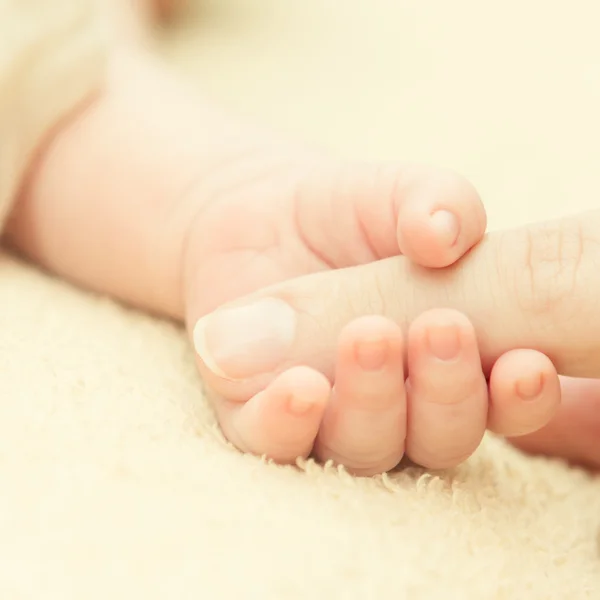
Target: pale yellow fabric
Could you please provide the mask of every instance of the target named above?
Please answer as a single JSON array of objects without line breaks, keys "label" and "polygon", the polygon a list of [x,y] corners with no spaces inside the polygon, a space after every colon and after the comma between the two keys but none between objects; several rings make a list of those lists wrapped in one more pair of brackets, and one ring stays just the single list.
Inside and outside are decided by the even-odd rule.
[{"label": "pale yellow fabric", "polygon": [[[300,469],[275,467],[236,453],[222,441],[201,390],[186,336],[180,329],[79,291],[6,258],[0,262],[0,599],[5,600],[234,600],[492,600],[575,600],[600,598],[600,481],[556,462],[524,457],[493,438],[465,466],[443,475],[415,471],[362,481],[313,465]],[[164,45],[172,61],[219,99],[247,115],[357,156],[416,158],[456,166],[477,182],[487,201],[494,227],[598,205],[597,157],[600,56],[596,32],[600,7],[595,0],[551,4],[545,1],[415,0],[303,0],[221,0],[207,3]]]},{"label": "pale yellow fabric", "polygon": [[0,225],[5,217],[32,155],[50,128],[89,96],[100,83],[103,74],[105,33],[102,21],[98,19],[91,0],[0,0]]}]

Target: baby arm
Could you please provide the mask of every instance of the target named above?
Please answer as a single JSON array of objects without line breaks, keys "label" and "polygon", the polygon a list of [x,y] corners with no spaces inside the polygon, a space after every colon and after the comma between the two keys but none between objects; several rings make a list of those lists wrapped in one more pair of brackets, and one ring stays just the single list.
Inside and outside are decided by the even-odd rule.
[{"label": "baby arm", "polygon": [[97,18],[92,2],[85,0],[71,0],[35,1],[9,0],[0,6],[0,223],[3,223],[18,192],[24,176],[41,144],[60,120],[88,100],[99,86],[103,76],[105,34],[101,20]]}]

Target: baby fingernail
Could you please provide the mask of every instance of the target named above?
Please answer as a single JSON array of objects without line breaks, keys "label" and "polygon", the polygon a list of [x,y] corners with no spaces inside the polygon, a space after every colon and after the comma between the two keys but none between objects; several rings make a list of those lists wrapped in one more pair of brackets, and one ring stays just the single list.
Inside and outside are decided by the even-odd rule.
[{"label": "baby fingernail", "polygon": [[312,409],[315,404],[311,399],[292,395],[288,401],[288,405],[291,412],[298,415],[303,415],[307,413]]},{"label": "baby fingernail", "polygon": [[459,328],[455,325],[445,325],[431,326],[427,332],[427,340],[430,352],[436,357],[441,360],[448,361],[457,357],[460,352],[461,346]]},{"label": "baby fingernail", "polygon": [[437,233],[449,246],[453,246],[458,239],[460,232],[460,224],[458,219],[452,212],[445,210],[438,210],[431,215],[431,224]]},{"label": "baby fingernail", "polygon": [[388,355],[388,344],[386,340],[382,338],[364,339],[355,346],[355,357],[358,364],[364,371],[375,371],[381,369],[386,362]]},{"label": "baby fingernail", "polygon": [[196,351],[206,366],[218,376],[233,380],[241,380],[274,370],[284,360],[294,341],[296,332],[296,314],[290,305],[279,299],[273,298],[265,298],[246,305],[220,309],[199,320],[194,329],[193,337]]},{"label": "baby fingernail", "polygon": [[536,376],[521,379],[516,384],[516,391],[519,397],[524,400],[530,400],[536,398],[542,391],[544,384],[544,375],[540,373]]}]

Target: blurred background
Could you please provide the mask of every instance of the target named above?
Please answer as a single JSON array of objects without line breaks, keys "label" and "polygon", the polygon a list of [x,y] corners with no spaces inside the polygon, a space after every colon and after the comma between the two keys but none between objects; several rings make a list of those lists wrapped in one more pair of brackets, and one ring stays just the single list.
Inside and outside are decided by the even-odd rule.
[{"label": "blurred background", "polygon": [[191,5],[175,28],[162,32],[160,44],[175,65],[217,100],[239,114],[276,129],[357,158],[417,160],[454,168],[469,177],[479,189],[489,210],[491,229],[600,206],[600,40],[598,33],[600,6],[595,0],[549,3],[542,0],[487,2],[479,0],[313,0],[190,0]]}]

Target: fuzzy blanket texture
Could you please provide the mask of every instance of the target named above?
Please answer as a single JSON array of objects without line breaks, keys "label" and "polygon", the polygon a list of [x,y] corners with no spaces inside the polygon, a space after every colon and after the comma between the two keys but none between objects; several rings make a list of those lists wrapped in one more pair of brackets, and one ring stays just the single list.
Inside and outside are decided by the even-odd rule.
[{"label": "fuzzy blanket texture", "polygon": [[[179,328],[77,290],[5,255],[0,261],[0,594],[1,600],[266,599],[600,599],[600,479],[556,461],[526,457],[491,436],[471,460],[452,472],[432,473],[416,469],[358,480],[339,470],[308,462],[296,467],[279,467],[236,452],[223,439],[203,395],[186,336]],[[493,228],[596,206],[600,195],[596,140],[600,139],[600,47],[596,33],[600,9],[594,0],[550,4],[541,0],[484,3],[475,0],[431,1],[290,0],[207,0],[192,8],[175,30],[164,34],[161,47],[176,67],[235,112],[354,157],[405,158],[450,166],[470,176],[485,198]]]}]

